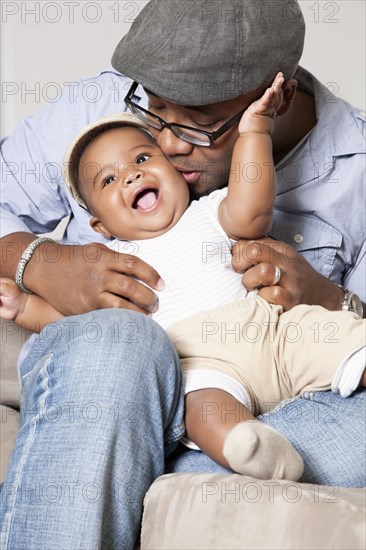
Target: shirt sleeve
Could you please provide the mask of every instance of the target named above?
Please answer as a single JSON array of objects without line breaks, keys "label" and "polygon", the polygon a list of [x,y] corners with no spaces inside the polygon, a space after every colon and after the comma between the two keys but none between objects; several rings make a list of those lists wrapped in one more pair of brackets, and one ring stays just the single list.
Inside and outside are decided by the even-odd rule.
[{"label": "shirt sleeve", "polygon": [[357,294],[362,301],[366,304],[366,242],[364,241],[359,254],[356,260],[354,265],[348,270],[344,277],[343,283],[342,283],[344,287]]},{"label": "shirt sleeve", "polygon": [[63,92],[56,102],[46,104],[35,116],[23,119],[18,125],[12,135],[1,140],[0,145],[1,193],[1,219],[0,236],[2,237],[13,232],[24,231],[41,234],[54,230],[62,219],[71,214],[76,236],[85,220],[79,207],[71,197],[63,181],[62,174],[62,163],[64,154],[69,144],[77,132],[85,125],[103,116],[127,110],[123,100],[130,80],[109,70],[97,76],[72,83],[64,88]]},{"label": "shirt sleeve", "polygon": [[219,206],[222,201],[227,195],[227,191],[228,191],[227,187],[224,187],[224,188],[213,191],[208,195],[201,198],[200,201],[204,201],[208,207],[215,217],[217,220],[218,218],[218,214]]},{"label": "shirt sleeve", "polygon": [[[1,140],[1,206],[2,212],[1,237],[14,231],[25,231],[37,233],[41,233],[53,230],[61,219],[70,213],[70,207],[61,187],[61,173],[62,152],[65,148],[67,137],[71,132],[74,118],[73,105],[66,100],[65,93],[57,104],[48,104],[34,117],[26,118],[19,123],[12,136]],[[67,126],[71,127],[68,132]]]}]

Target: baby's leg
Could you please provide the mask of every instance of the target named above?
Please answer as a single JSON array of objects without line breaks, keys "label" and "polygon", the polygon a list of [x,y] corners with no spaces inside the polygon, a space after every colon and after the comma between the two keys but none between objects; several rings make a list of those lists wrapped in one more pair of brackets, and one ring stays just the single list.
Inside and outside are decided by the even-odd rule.
[{"label": "baby's leg", "polygon": [[358,317],[355,313],[342,311],[329,311],[319,306],[298,305],[280,316],[275,337],[273,341],[273,349],[279,363],[282,367],[282,373],[291,392],[294,396],[311,391],[324,391],[331,389],[335,392],[339,392],[342,397],[348,397],[360,386],[365,384],[366,349],[365,344],[366,320]]},{"label": "baby's leg", "polygon": [[301,477],[303,470],[303,461],[290,442],[277,431],[256,419],[244,405],[224,390],[210,388],[191,392],[186,395],[186,413],[185,417],[187,437],[216,462],[239,473],[262,479],[283,479],[296,480]]}]

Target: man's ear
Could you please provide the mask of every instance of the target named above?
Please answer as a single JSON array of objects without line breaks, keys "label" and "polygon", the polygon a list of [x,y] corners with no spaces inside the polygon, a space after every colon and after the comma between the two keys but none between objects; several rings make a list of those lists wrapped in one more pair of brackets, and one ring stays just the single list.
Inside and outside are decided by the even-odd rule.
[{"label": "man's ear", "polygon": [[94,216],[93,216],[90,221],[90,225],[93,229],[95,231],[103,235],[105,238],[109,239],[113,236],[110,233],[104,226],[99,219]]},{"label": "man's ear", "polygon": [[294,78],[285,82],[282,87],[283,95],[283,100],[280,108],[278,109],[277,114],[279,116],[286,114],[291,108],[296,94],[297,88],[297,82]]}]

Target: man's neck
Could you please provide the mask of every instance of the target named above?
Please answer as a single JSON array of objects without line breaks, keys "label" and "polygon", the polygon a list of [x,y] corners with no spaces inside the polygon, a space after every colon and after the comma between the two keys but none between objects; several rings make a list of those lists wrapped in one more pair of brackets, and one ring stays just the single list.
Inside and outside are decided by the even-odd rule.
[{"label": "man's neck", "polygon": [[293,105],[288,113],[277,118],[275,130],[273,134],[273,152],[275,164],[277,163],[287,155],[311,130],[316,124],[315,102],[314,97],[307,93],[299,90],[296,94]]}]

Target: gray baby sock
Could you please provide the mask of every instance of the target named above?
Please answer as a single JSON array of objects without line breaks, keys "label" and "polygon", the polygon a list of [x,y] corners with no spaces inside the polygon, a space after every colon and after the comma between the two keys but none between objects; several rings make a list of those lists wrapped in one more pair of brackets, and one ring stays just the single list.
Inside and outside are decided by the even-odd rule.
[{"label": "gray baby sock", "polygon": [[296,481],[301,477],[304,467],[302,458],[293,447],[290,442],[275,429],[259,421],[253,422],[242,422],[235,426],[229,433],[224,444],[223,453],[233,471],[260,479],[286,479]]}]

